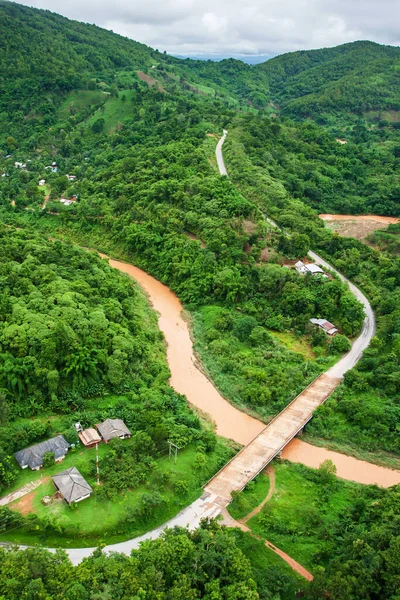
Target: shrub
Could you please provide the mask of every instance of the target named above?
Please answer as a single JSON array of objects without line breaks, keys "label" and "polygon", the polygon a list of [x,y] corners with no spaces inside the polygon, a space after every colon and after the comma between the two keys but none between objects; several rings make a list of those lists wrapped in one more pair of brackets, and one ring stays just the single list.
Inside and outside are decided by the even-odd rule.
[{"label": "shrub", "polygon": [[43,463],[44,467],[48,467],[52,466],[55,462],[55,457],[54,452],[46,452],[43,457]]},{"label": "shrub", "polygon": [[350,350],[351,346],[350,342],[347,337],[341,334],[337,334],[330,342],[329,347],[329,354],[341,354]]}]

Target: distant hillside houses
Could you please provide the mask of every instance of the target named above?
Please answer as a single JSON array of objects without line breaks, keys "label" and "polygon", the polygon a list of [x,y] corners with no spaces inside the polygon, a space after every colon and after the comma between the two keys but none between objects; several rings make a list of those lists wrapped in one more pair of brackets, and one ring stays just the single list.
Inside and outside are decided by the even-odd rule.
[{"label": "distant hillside houses", "polygon": [[43,457],[48,452],[54,453],[55,462],[59,462],[63,460],[69,449],[70,445],[61,434],[60,435],[17,452],[13,455],[22,469],[29,467],[33,470],[39,470],[43,465]]},{"label": "distant hillside houses", "polygon": [[295,265],[295,270],[301,274],[303,274],[320,275],[326,278],[328,278],[328,276],[323,270],[320,266],[314,263],[306,264],[301,261],[298,261]]}]

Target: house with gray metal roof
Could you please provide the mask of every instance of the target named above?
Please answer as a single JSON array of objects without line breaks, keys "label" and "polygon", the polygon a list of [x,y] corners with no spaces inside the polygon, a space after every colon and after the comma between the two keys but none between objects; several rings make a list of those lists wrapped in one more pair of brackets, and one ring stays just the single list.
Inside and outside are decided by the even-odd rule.
[{"label": "house with gray metal roof", "polygon": [[53,483],[55,487],[60,493],[66,502],[70,504],[73,502],[77,503],[89,497],[93,491],[92,487],[85,480],[75,466],[57,474],[52,477]]},{"label": "house with gray metal roof", "polygon": [[110,419],[108,418],[102,423],[96,425],[96,426],[102,437],[107,444],[111,439],[116,438],[125,439],[131,437],[131,433],[124,423],[121,419]]},{"label": "house with gray metal roof", "polygon": [[56,462],[63,460],[70,447],[70,445],[61,434],[60,435],[17,452],[13,455],[23,470],[29,466],[32,470],[39,470],[43,465],[43,458],[45,453],[50,452],[54,453],[54,457]]}]

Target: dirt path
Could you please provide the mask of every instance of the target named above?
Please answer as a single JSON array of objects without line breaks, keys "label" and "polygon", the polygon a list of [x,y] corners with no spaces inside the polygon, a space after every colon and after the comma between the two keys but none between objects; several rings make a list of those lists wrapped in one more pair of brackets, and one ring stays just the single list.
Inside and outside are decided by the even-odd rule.
[{"label": "dirt path", "polygon": [[31,482],[9,494],[5,496],[0,499],[0,506],[4,506],[11,503],[20,498],[21,498],[30,493],[38,487],[43,483],[49,482],[50,477],[46,476],[39,479],[33,482]]},{"label": "dirt path", "polygon": [[10,509],[18,512],[25,516],[33,511],[33,502],[35,494],[35,491],[31,491],[18,500],[16,503],[10,505]]},{"label": "dirt path", "polygon": [[268,476],[270,480],[270,487],[267,495],[263,501],[252,511],[246,516],[239,520],[240,523],[246,524],[249,520],[260,512],[264,506],[271,498],[275,490],[275,483],[276,481],[275,472],[272,465],[268,465],[264,472],[264,474]]},{"label": "dirt path", "polygon": [[263,540],[260,536],[254,534],[248,526],[242,522],[237,521],[231,517],[226,508],[224,508],[221,513],[222,517],[222,524],[228,527],[241,529],[243,531],[249,533],[255,538],[264,542],[265,546],[277,554],[295,571],[308,581],[313,581],[313,575],[311,573],[295,560],[283,551],[267,540]]}]

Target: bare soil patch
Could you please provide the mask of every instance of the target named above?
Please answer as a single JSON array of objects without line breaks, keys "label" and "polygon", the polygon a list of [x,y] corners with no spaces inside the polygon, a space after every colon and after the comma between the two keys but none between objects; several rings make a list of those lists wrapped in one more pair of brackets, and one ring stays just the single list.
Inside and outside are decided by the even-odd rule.
[{"label": "bare soil patch", "polygon": [[269,252],[268,248],[263,248],[260,254],[260,261],[263,262],[268,262],[268,258]]},{"label": "bare soil patch", "polygon": [[30,492],[21,497],[18,501],[14,502],[8,506],[12,510],[20,512],[23,516],[33,512],[33,502],[35,495],[40,487],[50,481],[50,476],[46,476],[41,479],[40,485]]},{"label": "bare soil patch", "polygon": [[398,223],[400,219],[395,217],[372,215],[343,215],[321,214],[318,216],[323,220],[324,220],[328,228],[336,232],[340,235],[346,237],[351,237],[363,241],[372,233],[377,230],[386,228],[389,224]]},{"label": "bare soil patch", "polygon": [[154,78],[148,75],[141,71],[137,71],[137,76],[138,74],[139,79],[145,82],[151,87],[156,86],[158,90],[159,91],[165,93],[166,93],[166,91],[160,83],[159,81],[158,81]]}]

